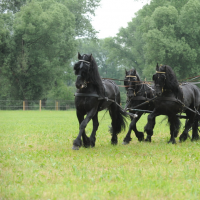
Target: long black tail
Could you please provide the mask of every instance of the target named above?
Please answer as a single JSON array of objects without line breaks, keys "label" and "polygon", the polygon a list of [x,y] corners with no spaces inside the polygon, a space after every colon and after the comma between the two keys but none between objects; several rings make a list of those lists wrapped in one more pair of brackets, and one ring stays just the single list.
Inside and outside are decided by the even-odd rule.
[{"label": "long black tail", "polygon": [[112,128],[110,128],[110,132],[113,133],[119,134],[121,131],[125,130],[127,122],[126,119],[128,116],[121,108],[114,103],[113,103],[110,108],[109,111],[110,115],[112,119]]}]

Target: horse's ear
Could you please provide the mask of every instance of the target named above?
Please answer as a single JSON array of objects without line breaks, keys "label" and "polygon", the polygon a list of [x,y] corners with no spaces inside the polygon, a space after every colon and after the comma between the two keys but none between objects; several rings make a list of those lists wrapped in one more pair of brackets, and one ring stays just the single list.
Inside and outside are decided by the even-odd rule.
[{"label": "horse's ear", "polygon": [[137,71],[136,73],[136,69],[134,69],[133,73],[134,71],[134,75],[136,75]]},{"label": "horse's ear", "polygon": [[159,67],[157,62],[156,69],[156,71],[159,71]]},{"label": "horse's ear", "polygon": [[81,56],[79,52],[78,53],[78,58],[80,61],[81,57]]},{"label": "horse's ear", "polygon": [[166,71],[166,64],[164,70],[165,68],[165,73]]},{"label": "horse's ear", "polygon": [[92,53],[89,57],[89,61],[92,61],[92,57],[93,59],[92,55]]},{"label": "horse's ear", "polygon": [[126,69],[125,68],[125,73],[127,76],[128,73]]}]

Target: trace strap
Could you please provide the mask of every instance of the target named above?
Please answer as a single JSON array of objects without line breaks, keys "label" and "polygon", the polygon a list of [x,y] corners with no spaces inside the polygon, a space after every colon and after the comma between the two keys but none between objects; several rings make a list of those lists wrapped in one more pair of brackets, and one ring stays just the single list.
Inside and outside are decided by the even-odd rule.
[{"label": "trace strap", "polygon": [[75,93],[74,96],[84,96],[95,97],[99,97],[99,95],[94,93]]},{"label": "trace strap", "polygon": [[152,101],[157,98],[157,96],[153,98],[138,105],[132,108],[133,109],[137,108],[150,102],[151,101]]},{"label": "trace strap", "polygon": [[126,112],[126,110],[121,107],[121,105],[119,105],[116,101],[109,99],[107,98],[109,97],[99,98],[100,96],[98,94],[94,93],[75,93],[74,96],[84,96],[82,97],[86,96],[87,98],[87,96],[94,97],[98,97],[100,101],[101,100],[104,100],[102,99],[113,102],[114,103],[121,108],[124,113],[125,111],[126,113],[127,114],[135,118],[139,116],[136,114],[134,114],[130,113]]}]

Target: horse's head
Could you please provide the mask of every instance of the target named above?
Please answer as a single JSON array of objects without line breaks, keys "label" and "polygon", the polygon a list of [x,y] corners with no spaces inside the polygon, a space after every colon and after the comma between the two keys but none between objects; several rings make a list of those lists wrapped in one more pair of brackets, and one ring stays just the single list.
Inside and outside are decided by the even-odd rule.
[{"label": "horse's head", "polygon": [[124,84],[127,91],[127,96],[130,98],[134,96],[135,94],[136,86],[138,81],[140,81],[135,69],[132,69],[128,71],[125,70],[125,75]]},{"label": "horse's head", "polygon": [[89,83],[90,71],[91,64],[92,58],[92,54],[90,55],[84,54],[81,56],[79,52],[78,54],[78,59],[79,61],[74,65],[75,75],[77,75],[76,85],[77,89],[86,88],[87,86],[88,81]]},{"label": "horse's head", "polygon": [[157,63],[156,70],[156,74],[152,75],[154,76],[152,77],[155,85],[155,91],[157,96],[161,96],[163,91],[164,85],[165,87],[166,77],[166,67],[167,66],[163,65],[159,67]]}]

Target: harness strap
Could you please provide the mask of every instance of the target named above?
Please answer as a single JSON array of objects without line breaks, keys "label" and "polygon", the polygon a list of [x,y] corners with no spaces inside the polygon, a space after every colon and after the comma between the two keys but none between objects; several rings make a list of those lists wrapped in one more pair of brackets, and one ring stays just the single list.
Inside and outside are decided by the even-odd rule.
[{"label": "harness strap", "polygon": [[139,101],[140,100],[149,100],[149,99],[143,96],[134,96],[130,99],[132,100],[136,101],[134,100],[138,101],[137,100]]},{"label": "harness strap", "polygon": [[99,97],[99,95],[95,93],[75,93],[74,96],[84,96],[95,97]]},{"label": "harness strap", "polygon": [[195,111],[188,107],[181,101],[178,99],[177,100],[181,105],[182,103],[182,106],[194,113],[200,116],[200,114],[196,108],[195,107]]},{"label": "harness strap", "polygon": [[[110,101],[117,104],[122,110],[122,111],[131,116],[135,118],[138,116],[135,114],[129,113],[125,111],[127,110],[125,110],[120,106],[122,105],[119,105],[116,101],[109,99],[107,97],[103,98],[101,98],[106,100],[109,101]],[[90,96],[94,97],[98,97],[100,96],[94,93],[75,93],[74,96],[88,96],[92,97]]]},{"label": "harness strap", "polygon": [[[116,83],[111,80],[107,79],[103,79],[102,82],[108,81],[109,82],[112,84],[113,84],[114,88],[115,98],[115,103],[117,100],[116,98],[117,96],[116,86],[118,85],[114,84]],[[104,83],[105,89],[105,95],[106,93],[106,85]]]},{"label": "harness strap", "polygon": [[157,97],[157,99],[164,101],[173,101],[177,103],[180,103],[180,100],[179,100],[174,97]]},{"label": "harness strap", "polygon": [[139,116],[137,114],[133,114],[128,112],[127,113],[125,108],[124,110],[121,105],[119,105],[116,101],[106,98],[104,98],[108,101],[110,101],[117,104],[122,110],[124,112],[130,116],[134,117],[132,118],[136,118]]},{"label": "harness strap", "polygon": [[157,97],[157,96],[153,98],[148,100],[149,101],[146,101],[132,108],[133,109],[137,108],[143,105],[147,104],[151,101],[155,100]]}]

